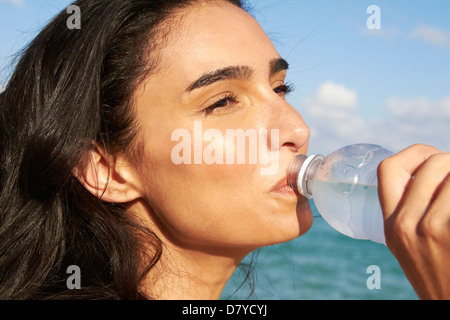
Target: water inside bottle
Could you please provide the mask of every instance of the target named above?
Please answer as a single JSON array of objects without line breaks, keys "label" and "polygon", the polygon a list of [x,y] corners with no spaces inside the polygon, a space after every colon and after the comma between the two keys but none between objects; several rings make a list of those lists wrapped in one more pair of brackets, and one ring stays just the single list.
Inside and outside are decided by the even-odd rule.
[{"label": "water inside bottle", "polygon": [[374,227],[382,223],[382,214],[373,212],[379,208],[378,192],[378,188],[376,184],[370,185],[366,185],[315,180],[313,187],[313,195],[321,195],[314,198],[314,202],[320,214],[333,228],[342,233],[353,238],[362,239],[368,239],[373,232]]}]

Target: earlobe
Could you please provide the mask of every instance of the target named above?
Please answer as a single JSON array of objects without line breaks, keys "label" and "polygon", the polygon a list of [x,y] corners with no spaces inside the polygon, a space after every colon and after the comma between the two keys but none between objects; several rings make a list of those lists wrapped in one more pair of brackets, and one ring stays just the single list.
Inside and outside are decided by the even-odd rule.
[{"label": "earlobe", "polygon": [[134,201],[141,196],[138,181],[132,166],[121,156],[108,155],[97,143],[90,150],[86,152],[82,158],[72,171],[74,175],[78,180],[91,194],[104,201],[112,203],[125,203]]}]

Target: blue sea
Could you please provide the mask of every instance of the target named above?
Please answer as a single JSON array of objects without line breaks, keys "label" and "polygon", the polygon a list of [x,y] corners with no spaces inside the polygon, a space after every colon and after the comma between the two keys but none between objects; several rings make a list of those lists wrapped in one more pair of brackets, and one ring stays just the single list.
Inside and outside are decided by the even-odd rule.
[{"label": "blue sea", "polygon": [[[244,278],[247,274],[244,270],[238,269],[228,283],[223,292],[221,299],[280,300],[419,300],[395,258],[386,246],[369,241],[352,239],[337,232],[328,225],[313,207],[315,212],[313,226],[309,232],[295,240],[282,244],[260,249],[254,254],[252,264],[254,269],[250,275],[253,283],[250,290],[249,281],[243,283]],[[371,266],[378,266],[377,271],[367,270]],[[243,262],[250,263],[253,257],[249,256]]]}]

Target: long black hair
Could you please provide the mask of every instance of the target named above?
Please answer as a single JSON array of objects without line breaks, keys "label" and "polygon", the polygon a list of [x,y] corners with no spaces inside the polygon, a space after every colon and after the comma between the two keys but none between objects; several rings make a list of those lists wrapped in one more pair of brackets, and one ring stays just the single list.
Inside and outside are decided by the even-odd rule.
[{"label": "long black hair", "polygon": [[[80,0],[75,2],[81,13],[81,29],[69,29],[66,22],[69,17],[65,10],[53,19],[25,49],[0,99],[0,299],[44,299],[48,298],[113,299],[139,299],[150,298],[139,292],[140,282],[157,262],[162,252],[162,244],[152,231],[129,219],[124,205],[107,203],[89,193],[73,175],[73,169],[94,142],[100,144],[108,153],[123,152],[138,161],[139,149],[136,143],[137,128],[134,119],[132,95],[138,84],[156,68],[158,61],[156,52],[170,31],[170,23],[165,23],[175,12],[195,3],[209,0]],[[66,283],[68,277],[67,268],[73,264],[80,268],[82,290],[68,290]],[[151,256],[143,268],[142,263],[144,253]],[[242,7],[240,0],[226,0],[238,6]]]}]

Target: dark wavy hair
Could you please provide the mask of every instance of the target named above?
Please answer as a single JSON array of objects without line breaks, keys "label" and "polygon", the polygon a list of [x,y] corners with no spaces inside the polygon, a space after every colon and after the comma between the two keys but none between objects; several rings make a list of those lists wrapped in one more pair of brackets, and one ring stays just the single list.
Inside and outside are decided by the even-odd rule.
[{"label": "dark wavy hair", "polygon": [[[64,11],[54,18],[24,50],[4,91],[0,96],[0,299],[149,299],[139,291],[141,281],[161,257],[162,244],[152,231],[130,219],[125,205],[107,203],[89,193],[73,175],[73,169],[94,143],[101,145],[107,153],[124,152],[138,162],[139,152],[136,136],[138,131],[134,119],[132,95],[139,83],[158,66],[157,51],[177,23],[168,20],[178,11],[203,0],[80,0],[73,3],[81,9],[81,29],[69,30],[66,24],[69,15]],[[71,265],[80,266],[82,290],[69,290],[66,285],[67,269]],[[240,0],[225,0],[241,7]],[[150,257],[142,267],[143,254]]]}]

